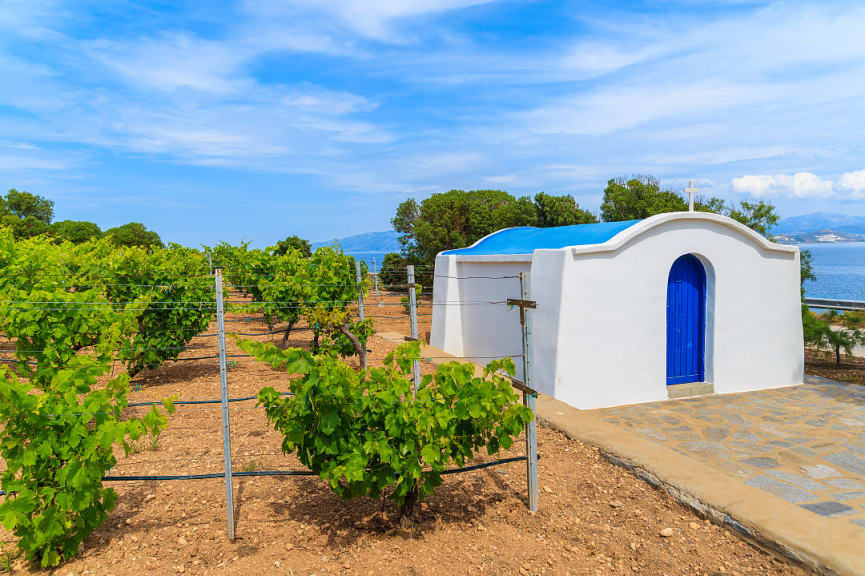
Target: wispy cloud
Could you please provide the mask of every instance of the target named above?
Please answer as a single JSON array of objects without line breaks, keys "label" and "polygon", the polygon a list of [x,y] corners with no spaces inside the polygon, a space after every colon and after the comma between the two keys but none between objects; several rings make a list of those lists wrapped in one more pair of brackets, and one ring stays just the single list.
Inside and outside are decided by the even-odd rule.
[{"label": "wispy cloud", "polygon": [[834,182],[825,180],[810,172],[801,172],[791,175],[782,174],[772,175],[746,175],[732,180],[732,189],[739,193],[751,195],[758,198],[776,196],[787,194],[800,198],[815,197],[827,198],[834,194]]},{"label": "wispy cloud", "polygon": [[849,193],[852,198],[857,199],[861,199],[865,198],[865,169],[842,174],[838,182],[838,186]]}]

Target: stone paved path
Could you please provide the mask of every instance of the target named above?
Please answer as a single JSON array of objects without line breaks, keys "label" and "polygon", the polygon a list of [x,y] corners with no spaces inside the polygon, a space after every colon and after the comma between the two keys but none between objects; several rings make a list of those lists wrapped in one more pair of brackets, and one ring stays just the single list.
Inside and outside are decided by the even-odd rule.
[{"label": "stone paved path", "polygon": [[822,516],[861,526],[865,537],[865,388],[809,376],[803,386],[737,394],[710,396],[597,410],[592,412],[607,421],[704,463],[731,477],[775,495]]}]

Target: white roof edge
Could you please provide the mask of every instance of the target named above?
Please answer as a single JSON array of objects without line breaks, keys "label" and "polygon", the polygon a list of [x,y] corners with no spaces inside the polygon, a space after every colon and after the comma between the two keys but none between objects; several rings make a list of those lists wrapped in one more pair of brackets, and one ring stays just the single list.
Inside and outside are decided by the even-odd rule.
[{"label": "white roof edge", "polygon": [[710,221],[723,225],[736,231],[751,240],[760,247],[766,250],[784,253],[793,254],[799,251],[798,247],[774,243],[755,231],[739,222],[728,217],[713,213],[712,212],[675,212],[658,214],[642,220],[623,230],[606,242],[598,244],[575,246],[568,248],[574,256],[578,255],[616,251],[633,239],[658,226],[673,221],[685,221],[689,220]]},{"label": "white roof edge", "polygon": [[533,259],[533,254],[497,254],[483,255],[461,254],[445,254],[439,253],[436,258],[454,258],[456,262],[493,262],[497,263],[504,262],[527,262],[531,263]]}]

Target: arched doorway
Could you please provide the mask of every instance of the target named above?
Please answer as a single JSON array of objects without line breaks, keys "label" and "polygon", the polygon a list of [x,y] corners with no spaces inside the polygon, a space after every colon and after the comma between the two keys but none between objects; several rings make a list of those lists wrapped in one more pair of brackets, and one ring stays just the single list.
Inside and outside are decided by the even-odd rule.
[{"label": "arched doorway", "polygon": [[677,258],[669,272],[667,292],[667,385],[703,382],[705,378],[706,273],[701,261],[693,255],[689,254]]}]

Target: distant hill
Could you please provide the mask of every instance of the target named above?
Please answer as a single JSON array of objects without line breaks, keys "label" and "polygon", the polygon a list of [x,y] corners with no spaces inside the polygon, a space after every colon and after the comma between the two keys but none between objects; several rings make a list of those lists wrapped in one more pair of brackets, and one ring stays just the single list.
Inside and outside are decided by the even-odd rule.
[{"label": "distant hill", "polygon": [[865,217],[834,213],[819,212],[810,214],[786,218],[782,219],[772,230],[773,240],[784,243],[845,242],[860,242],[865,241]]},{"label": "distant hill", "polygon": [[380,253],[399,252],[401,249],[398,239],[399,233],[395,231],[384,231],[382,232],[372,232],[336,239],[311,243],[313,250],[319,247],[332,245],[335,240],[339,243],[340,247],[347,253]]},{"label": "distant hill", "polygon": [[865,234],[865,217],[836,213],[820,212],[781,219],[771,232],[776,235],[785,234],[811,234],[819,232],[832,231],[837,233],[860,234]]}]

